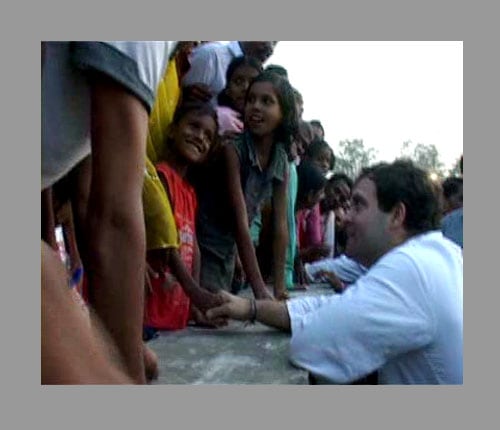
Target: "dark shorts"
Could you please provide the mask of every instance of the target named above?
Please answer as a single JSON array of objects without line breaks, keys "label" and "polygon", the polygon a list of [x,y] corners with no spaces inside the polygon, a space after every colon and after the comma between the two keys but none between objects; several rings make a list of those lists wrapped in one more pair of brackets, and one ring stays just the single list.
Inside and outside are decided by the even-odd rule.
[{"label": "dark shorts", "polygon": [[235,248],[232,252],[226,253],[225,258],[224,258],[205,248],[200,247],[201,258],[200,281],[201,286],[211,291],[215,292],[221,290],[231,291],[235,264]]}]

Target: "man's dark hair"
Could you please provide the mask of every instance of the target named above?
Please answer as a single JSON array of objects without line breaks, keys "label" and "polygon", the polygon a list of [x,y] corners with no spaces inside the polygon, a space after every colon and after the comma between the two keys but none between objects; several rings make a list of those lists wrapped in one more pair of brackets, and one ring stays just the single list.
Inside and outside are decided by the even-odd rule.
[{"label": "man's dark hair", "polygon": [[375,185],[378,203],[378,207],[385,212],[389,212],[400,202],[404,204],[406,209],[405,227],[411,235],[415,235],[439,228],[440,213],[438,196],[426,171],[414,165],[411,160],[399,159],[390,164],[383,162],[364,169],[356,180],[355,185],[362,179],[367,178],[373,181]]},{"label": "man's dark hair", "polygon": [[463,189],[463,179],[458,177],[448,177],[443,181],[442,186],[442,190],[443,194],[446,199],[450,198],[452,195],[459,194]]}]

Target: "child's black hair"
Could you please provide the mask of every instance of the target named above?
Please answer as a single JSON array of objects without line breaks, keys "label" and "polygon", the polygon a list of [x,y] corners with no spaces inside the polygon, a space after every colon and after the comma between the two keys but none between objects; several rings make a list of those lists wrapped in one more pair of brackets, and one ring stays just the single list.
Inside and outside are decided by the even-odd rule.
[{"label": "child's black hair", "polygon": [[299,120],[296,108],[294,92],[292,87],[288,81],[279,75],[271,71],[264,71],[255,78],[251,83],[247,91],[247,95],[254,84],[258,82],[268,82],[272,84],[276,93],[281,109],[283,117],[282,121],[275,133],[276,139],[284,144],[287,155],[291,160],[291,151],[290,151],[293,140],[298,137]]},{"label": "child's black hair", "polygon": [[322,123],[321,124],[320,120],[315,120],[315,119],[310,121],[310,124],[319,128],[322,130],[324,136],[324,129]]},{"label": "child's black hair", "polygon": [[299,203],[304,201],[311,192],[316,193],[325,187],[327,180],[320,168],[315,164],[308,160],[303,160],[297,168],[298,185],[297,194],[297,202]]},{"label": "child's black hair", "polygon": [[333,185],[334,184],[340,182],[345,182],[351,191],[353,186],[353,181],[347,174],[343,173],[339,172],[341,173],[336,173],[331,176],[328,180],[328,183]]},{"label": "child's black hair", "polygon": [[268,65],[265,69],[265,71],[267,71],[275,73],[288,80],[288,72],[286,68],[280,65],[270,64],[272,65]]},{"label": "child's black hair", "polygon": [[295,101],[303,104],[303,97],[301,93],[295,88],[293,88],[294,93]]},{"label": "child's black hair", "polygon": [[[226,88],[236,70],[241,66],[248,66],[254,68],[258,73],[262,73],[263,69],[262,64],[258,60],[253,57],[249,56],[238,56],[233,59],[229,65],[226,72]],[[217,101],[219,106],[226,106],[236,110],[232,101],[226,93],[225,88],[218,94]]]},{"label": "child's black hair", "polygon": [[463,179],[459,177],[447,177],[442,183],[442,191],[445,198],[448,199],[452,196],[460,193],[463,189]]},{"label": "child's black hair", "polygon": [[323,140],[319,140],[315,139],[317,140],[313,140],[306,150],[306,156],[310,158],[311,158],[320,153],[325,148],[330,150],[332,157],[331,155],[330,164],[330,170],[333,170],[335,165],[336,158],[333,150],[329,144],[325,141]]}]

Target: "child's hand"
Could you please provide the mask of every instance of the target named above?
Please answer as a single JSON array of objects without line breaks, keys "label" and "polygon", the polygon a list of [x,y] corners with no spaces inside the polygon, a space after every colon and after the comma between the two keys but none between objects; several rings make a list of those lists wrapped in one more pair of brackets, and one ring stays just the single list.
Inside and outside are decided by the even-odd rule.
[{"label": "child's hand", "polygon": [[216,294],[204,289],[205,288],[199,288],[197,291],[190,295],[193,307],[194,306],[203,312],[214,307],[220,306],[223,302],[223,298],[220,294]]},{"label": "child's hand", "polygon": [[274,295],[275,299],[279,301],[285,301],[290,298],[289,293],[286,289],[284,290],[276,290],[275,288]]},{"label": "child's hand", "polygon": [[245,282],[245,273],[240,259],[238,255],[237,254],[235,261],[234,277],[237,281],[241,283]]},{"label": "child's hand", "polygon": [[196,307],[192,305],[191,308],[191,318],[195,324],[195,325],[204,327],[209,328],[216,328],[226,326],[228,323],[228,319],[221,317],[214,318],[213,320],[209,320],[203,312]]},{"label": "child's hand", "polygon": [[323,270],[317,272],[316,277],[326,279],[326,280],[333,288],[337,293],[342,293],[345,288],[345,284],[339,279],[335,273],[330,271]]},{"label": "child's hand", "polygon": [[298,285],[305,288],[305,286],[308,282],[307,275],[305,270],[304,265],[300,257],[296,256],[294,263],[294,269],[297,276]]},{"label": "child's hand", "polygon": [[229,318],[239,320],[248,320],[251,312],[251,300],[249,299],[233,295],[223,290],[221,290],[218,295],[221,297],[222,301],[221,305],[207,311],[206,314],[207,318],[211,321],[215,321],[220,318]]}]

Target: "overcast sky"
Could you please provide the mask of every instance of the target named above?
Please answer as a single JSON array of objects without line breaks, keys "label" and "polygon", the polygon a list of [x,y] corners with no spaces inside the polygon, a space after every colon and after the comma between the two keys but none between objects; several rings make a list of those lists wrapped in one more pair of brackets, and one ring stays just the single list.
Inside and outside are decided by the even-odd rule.
[{"label": "overcast sky", "polygon": [[462,42],[293,42],[279,41],[273,55],[266,64],[279,64],[287,68],[291,84],[300,91],[304,99],[304,120],[319,119],[325,128],[325,138],[336,151],[340,140],[364,139],[365,147],[374,147],[378,152],[378,160],[391,161],[398,155],[403,142],[409,140],[415,143],[434,144],[438,149],[441,160],[449,169],[463,152],[463,46]]}]

